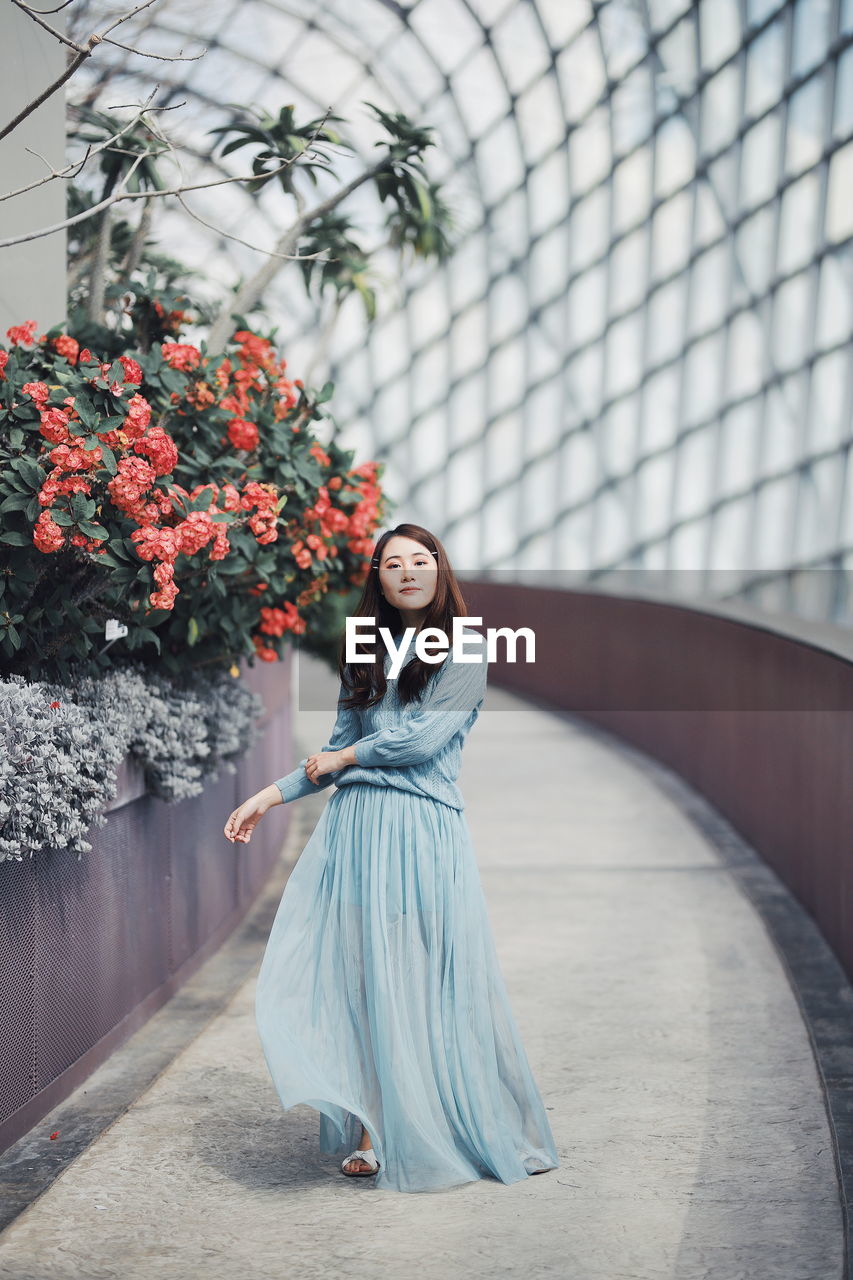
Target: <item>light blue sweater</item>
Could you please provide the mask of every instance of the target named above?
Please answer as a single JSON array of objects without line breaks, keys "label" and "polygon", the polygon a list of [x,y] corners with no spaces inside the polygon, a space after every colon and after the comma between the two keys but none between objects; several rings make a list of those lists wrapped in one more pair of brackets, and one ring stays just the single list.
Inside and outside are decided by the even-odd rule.
[{"label": "light blue sweater", "polygon": [[[304,773],[308,757],[276,783],[286,803],[335,783],[339,787],[358,782],[394,787],[435,799],[460,810],[464,808],[463,795],[456,784],[464,742],[477,717],[485,696],[488,671],[485,637],[471,627],[464,628],[466,654],[481,655],[483,660],[453,662],[452,651],[429,679],[420,700],[402,706],[397,695],[397,680],[388,680],[385,697],[372,707],[345,709],[340,704],[346,693],[342,681],[339,689],[337,718],[329,740],[320,750],[331,751],[354,745],[358,764],[321,776],[316,784]],[[402,655],[410,660],[415,636],[411,637]],[[386,653],[384,662],[386,674],[391,664],[391,655]]]}]

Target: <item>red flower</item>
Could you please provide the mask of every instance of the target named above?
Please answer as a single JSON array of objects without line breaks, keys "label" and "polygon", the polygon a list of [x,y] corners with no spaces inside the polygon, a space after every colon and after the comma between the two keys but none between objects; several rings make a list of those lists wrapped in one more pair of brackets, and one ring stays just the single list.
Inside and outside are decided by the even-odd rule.
[{"label": "red flower", "polygon": [[257,656],[264,661],[278,661],[278,655],[274,649],[265,646],[263,639],[259,636],[255,635],[252,639],[255,646]]},{"label": "red flower", "polygon": [[209,511],[194,511],[189,513],[187,517],[175,527],[175,534],[180,540],[180,548],[186,555],[193,555],[207,545],[216,532],[217,524],[213,520]]},{"label": "red flower", "polygon": [[22,393],[29,395],[40,409],[45,404],[49,397],[50,392],[47,384],[40,382],[28,382],[22,386]]},{"label": "red flower", "polygon": [[156,473],[152,465],[146,460],[136,457],[126,457],[119,460],[117,466],[117,474],[107,483],[107,489],[114,505],[120,510],[138,520],[141,514],[141,504],[156,479]]},{"label": "red flower", "polygon": [[259,440],[259,434],[257,426],[253,423],[239,418],[234,418],[229,422],[228,431],[228,437],[231,443],[235,448],[250,451],[257,447]]},{"label": "red flower", "polygon": [[35,320],[30,320],[20,325],[10,327],[6,332],[6,336],[12,345],[30,345],[34,340],[36,325]]},{"label": "red flower", "polygon": [[172,438],[159,426],[154,426],[149,429],[144,437],[135,441],[132,447],[136,453],[146,455],[150,460],[158,476],[169,474],[177,464],[178,458],[178,450]]},{"label": "red flower", "polygon": [[53,519],[49,512],[45,510],[39,516],[34,527],[33,540],[35,547],[46,554],[54,552],[62,548],[64,541],[63,530]]},{"label": "red flower", "polygon": [[314,457],[322,466],[327,467],[331,466],[331,460],[328,454],[322,447],[319,442],[315,441],[310,447],[308,451],[310,455]]},{"label": "red flower", "polygon": [[140,385],[143,380],[143,374],[140,366],[133,358],[126,356],[120,356],[119,360],[125,372],[125,381],[131,384]]},{"label": "red flower", "polygon": [[272,365],[275,359],[275,355],[271,342],[247,330],[241,330],[234,333],[234,340],[241,344],[239,354],[242,361],[268,368]]},{"label": "red flower", "polygon": [[[49,704],[51,709],[55,709],[60,707],[61,703],[57,699]],[[51,1135],[54,1136],[56,1135]]]},{"label": "red flower", "polygon": [[196,385],[187,392],[187,400],[196,409],[202,411],[216,403],[216,395],[209,385],[204,381],[199,381]]},{"label": "red flower", "polygon": [[41,433],[50,443],[58,445],[67,444],[71,434],[68,425],[71,417],[67,411],[56,408],[52,408],[42,411],[40,429]]},{"label": "red flower", "polygon": [[161,348],[163,359],[171,368],[182,371],[188,371],[199,367],[201,357],[200,350],[191,344],[168,343],[162,343]]},{"label": "red flower", "polygon": [[227,386],[233,367],[231,360],[225,356],[214,374],[214,380],[219,387],[224,390]]},{"label": "red flower", "polygon": [[78,342],[70,336],[63,334],[54,339],[52,345],[58,354],[65,357],[69,363],[73,365],[77,363],[80,348]]},{"label": "red flower", "polygon": [[312,563],[312,558],[311,553],[305,546],[302,540],[298,540],[292,544],[291,551],[299,567],[305,569],[309,568]]},{"label": "red flower", "polygon": [[126,417],[123,426],[125,432],[132,440],[141,437],[149,425],[151,416],[151,406],[145,398],[137,393],[128,401]]}]

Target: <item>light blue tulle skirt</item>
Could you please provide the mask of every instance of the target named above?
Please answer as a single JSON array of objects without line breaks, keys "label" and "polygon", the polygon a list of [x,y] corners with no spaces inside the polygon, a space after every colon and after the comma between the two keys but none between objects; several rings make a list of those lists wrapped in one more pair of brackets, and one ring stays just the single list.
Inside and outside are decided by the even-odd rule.
[{"label": "light blue tulle skirt", "polygon": [[500,969],[465,812],[401,789],[360,782],[335,789],[289,877],[274,920],[258,976],[255,1003],[257,1028],[271,1076],[284,1108],[306,1103],[320,1112],[320,1151],[341,1157],[356,1148],[365,1124],[381,1167],[371,1186],[400,1191],[435,1191],[489,1176],[508,1184],[559,1165],[552,1132],[521,1041]]}]

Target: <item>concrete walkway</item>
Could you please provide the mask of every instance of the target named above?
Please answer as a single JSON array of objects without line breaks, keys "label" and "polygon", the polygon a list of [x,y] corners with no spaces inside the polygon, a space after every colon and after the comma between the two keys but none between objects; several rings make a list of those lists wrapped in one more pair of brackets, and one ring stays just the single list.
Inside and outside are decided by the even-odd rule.
[{"label": "concrete walkway", "polygon": [[[253,914],[258,963],[227,1004],[95,1142],[0,1235],[0,1276],[14,1280],[150,1280],[368,1276],[426,1280],[506,1277],[614,1280],[838,1280],[842,1273],[842,1223],[830,1133],[807,1030],[766,929],[715,850],[631,752],[569,718],[545,714],[493,688],[467,743],[461,783],[505,978],[533,1069],[552,1120],[562,1165],[551,1173],[509,1186],[487,1180],[432,1195],[379,1192],[368,1179],[345,1179],[317,1148],[318,1113],[307,1107],[282,1112],[253,1027],[254,983],[264,937],[285,881],[285,864]],[[99,1080],[147,1050],[188,990],[175,998],[86,1083],[87,1101],[98,1097]],[[321,793],[294,804],[296,856],[327,799]],[[322,744],[331,724],[329,711],[301,713],[300,742],[305,752]],[[86,1106],[81,1090],[38,1129],[47,1133],[66,1108]]]}]

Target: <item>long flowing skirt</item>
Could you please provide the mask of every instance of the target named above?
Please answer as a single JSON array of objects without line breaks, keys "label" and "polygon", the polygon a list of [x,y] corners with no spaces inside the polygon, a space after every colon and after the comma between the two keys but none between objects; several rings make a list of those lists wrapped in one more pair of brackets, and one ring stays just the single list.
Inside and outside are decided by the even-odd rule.
[{"label": "long flowing skirt", "polygon": [[553,1135],[519,1035],[499,965],[465,813],[438,801],[394,788],[361,782],[334,790],[286,883],[261,964],[255,998],[256,1024],[272,1079],[285,1110],[305,1102],[320,1112],[320,1151],[341,1156],[356,1148],[365,1124],[381,1167],[372,1185],[399,1191],[433,1191],[490,1176],[508,1184],[559,1165]]}]

